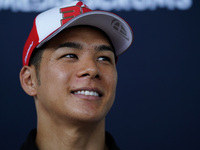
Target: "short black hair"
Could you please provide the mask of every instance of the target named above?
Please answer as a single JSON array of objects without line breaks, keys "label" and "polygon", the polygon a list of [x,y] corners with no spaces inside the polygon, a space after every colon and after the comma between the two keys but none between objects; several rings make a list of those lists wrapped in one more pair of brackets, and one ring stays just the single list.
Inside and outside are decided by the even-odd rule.
[{"label": "short black hair", "polygon": [[42,57],[44,51],[47,46],[47,43],[46,43],[39,48],[35,48],[32,53],[30,58],[29,65],[29,66],[33,65],[35,67],[36,71],[36,75],[38,80],[38,84],[40,84],[40,80],[39,75],[40,65]]}]

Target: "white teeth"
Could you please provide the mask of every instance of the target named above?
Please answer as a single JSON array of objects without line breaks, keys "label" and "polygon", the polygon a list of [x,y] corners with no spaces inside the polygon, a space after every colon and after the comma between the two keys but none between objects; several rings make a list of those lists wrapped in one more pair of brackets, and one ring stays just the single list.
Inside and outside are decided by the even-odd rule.
[{"label": "white teeth", "polygon": [[97,92],[93,91],[87,91],[81,90],[83,91],[77,91],[73,93],[75,94],[79,94],[86,95],[95,96],[99,96],[99,94]]}]

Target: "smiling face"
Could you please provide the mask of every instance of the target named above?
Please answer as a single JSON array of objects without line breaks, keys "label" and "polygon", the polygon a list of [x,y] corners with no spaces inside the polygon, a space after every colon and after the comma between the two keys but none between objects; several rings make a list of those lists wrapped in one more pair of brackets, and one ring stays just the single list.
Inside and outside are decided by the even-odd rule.
[{"label": "smiling face", "polygon": [[65,120],[78,121],[99,121],[103,120],[114,102],[117,82],[117,74],[113,49],[106,35],[101,31],[92,27],[80,26],[66,29],[49,41],[47,46],[43,54],[40,66],[39,77],[41,83],[36,85],[36,93],[35,98],[38,115],[41,115],[52,119],[55,121]]}]

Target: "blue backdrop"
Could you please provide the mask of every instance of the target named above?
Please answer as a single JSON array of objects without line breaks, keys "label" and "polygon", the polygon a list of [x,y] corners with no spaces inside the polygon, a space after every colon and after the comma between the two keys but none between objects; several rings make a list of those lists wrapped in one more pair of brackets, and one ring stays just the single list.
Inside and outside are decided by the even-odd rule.
[{"label": "blue backdrop", "polygon": [[[200,0],[194,0],[191,7],[186,10],[177,10],[179,9],[170,10],[166,8],[158,8],[154,10],[146,10],[140,11],[133,9],[128,11],[122,10],[121,11],[111,10],[126,20],[132,26],[135,36],[135,41],[128,51],[120,57],[117,66],[119,74],[119,80],[117,90],[117,97],[114,105],[107,117],[106,125],[106,129],[113,134],[119,146],[124,150],[186,150],[199,150],[200,148],[200,60]],[[18,149],[25,139],[30,129],[36,127],[36,113],[33,98],[26,95],[22,89],[19,82],[19,72],[22,66],[22,61],[21,57],[24,44],[32,25],[34,18],[39,12],[24,12],[20,11],[14,12],[9,9],[0,10],[0,49],[1,53],[0,64],[1,68],[0,79],[0,120],[0,149],[5,150],[11,150]]]}]

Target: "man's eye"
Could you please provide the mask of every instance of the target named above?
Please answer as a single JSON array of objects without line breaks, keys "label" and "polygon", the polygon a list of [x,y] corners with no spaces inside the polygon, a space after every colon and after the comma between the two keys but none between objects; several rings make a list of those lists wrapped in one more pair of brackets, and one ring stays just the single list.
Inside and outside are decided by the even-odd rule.
[{"label": "man's eye", "polygon": [[77,55],[73,54],[67,54],[62,57],[73,58],[78,58]]},{"label": "man's eye", "polygon": [[98,60],[102,61],[106,61],[110,62],[111,61],[109,57],[103,56],[99,57]]}]

